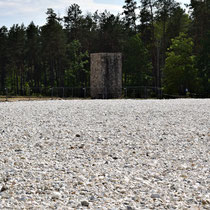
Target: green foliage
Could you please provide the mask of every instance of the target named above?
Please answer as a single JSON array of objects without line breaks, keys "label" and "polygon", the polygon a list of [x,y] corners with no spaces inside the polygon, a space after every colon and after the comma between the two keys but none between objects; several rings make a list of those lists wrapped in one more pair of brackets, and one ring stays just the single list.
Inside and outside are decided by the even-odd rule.
[{"label": "green foliage", "polygon": [[80,20],[82,19],[82,11],[80,10],[80,6],[76,4],[72,4],[72,5],[68,7],[67,14],[68,15],[64,17],[64,21],[65,25],[68,30],[77,29],[79,24],[80,24]]},{"label": "green foliage", "polygon": [[200,90],[203,95],[207,97],[210,97],[210,31],[209,31],[203,41],[202,41],[200,54],[197,57],[197,62],[198,74],[201,84],[200,83],[201,89],[202,90]]},{"label": "green foliage", "polygon": [[[37,26],[32,22],[26,27],[23,25],[13,25],[9,30],[5,27],[0,28],[0,92],[4,93],[5,88],[13,89],[13,94],[29,94],[28,89],[36,89],[38,94],[50,94],[49,89],[53,87],[75,86],[80,87],[89,85],[90,76],[89,53],[106,52],[123,52],[123,77],[124,85],[128,86],[147,86],[162,87],[161,80],[163,83],[165,92],[172,94],[185,94],[187,87],[189,96],[195,92],[200,94],[200,96],[209,96],[210,88],[210,53],[210,34],[209,30],[210,26],[210,0],[201,1],[191,0],[190,7],[191,11],[188,15],[179,4],[174,0],[126,0],[123,9],[123,13],[115,15],[108,11],[83,14],[78,4],[73,4],[68,7],[65,16],[61,19],[51,8],[47,10],[46,24],[41,27]],[[188,38],[189,35],[192,39]]]},{"label": "green foliage", "polygon": [[193,43],[192,39],[187,37],[185,33],[180,33],[180,35],[174,39],[172,39],[172,43],[169,49],[168,49],[166,61],[165,66],[163,70],[164,78],[164,91],[169,94],[171,94],[180,95],[178,94],[184,95],[186,92],[186,90],[194,94],[197,88],[197,72],[195,66],[195,56],[192,55],[193,47]]},{"label": "green foliage", "polygon": [[106,11],[98,15],[98,22],[100,29],[100,30],[98,33],[98,51],[107,52],[115,52],[122,51],[123,33],[123,26],[121,22],[120,18],[118,15],[116,16]]},{"label": "green foliage", "polygon": [[76,4],[73,4],[69,6],[67,10],[67,14],[68,15],[64,16],[64,24],[66,29],[68,33],[68,41],[73,41],[74,39],[78,39],[78,36],[80,36],[81,24],[83,19],[82,12],[80,9],[80,6]]},{"label": "green foliage", "polygon": [[147,86],[151,85],[151,72],[152,66],[151,62],[149,58],[148,51],[145,47],[141,39],[140,34],[136,34],[138,35],[133,36],[130,38],[128,40],[125,44],[124,51],[124,58],[123,69],[125,77],[125,82],[124,80],[125,85],[143,86]]},{"label": "green foliage", "polygon": [[35,26],[33,22],[31,22],[27,28],[26,31],[26,50],[25,61],[27,64],[27,73],[26,78],[27,76],[27,82],[31,87],[36,86],[34,87],[39,87],[41,83],[41,68],[40,70],[41,62],[41,55],[40,57],[41,51],[40,34],[40,30],[38,26]]},{"label": "green foliage", "polygon": [[191,7],[192,16],[191,14],[192,20],[192,25],[190,29],[190,34],[191,32],[195,44],[194,51],[197,55],[197,62],[198,74],[200,82],[200,88],[201,86],[200,93],[201,95],[206,97],[210,97],[210,0],[201,1],[191,0],[190,9]]},{"label": "green foliage", "polygon": [[[160,40],[163,41],[163,36],[164,32],[165,34],[166,47],[169,47],[171,43],[171,39],[172,39],[178,36],[181,32],[186,33],[189,31],[189,26],[190,28],[191,21],[189,17],[185,12],[180,6],[176,6],[178,7],[173,8],[166,20],[165,23],[165,27],[163,21],[158,19],[154,24],[155,28],[155,36],[156,40]],[[164,31],[165,29],[165,33]]]},{"label": "green foliage", "polygon": [[[21,26],[17,25],[13,25],[10,29],[8,35],[8,57],[7,70],[7,74],[6,79],[8,87],[13,89],[16,94],[23,94],[24,82],[25,84],[26,76],[25,78],[26,72],[24,58],[26,50],[26,37],[25,28],[23,24]],[[8,81],[12,81],[9,84]]]},{"label": "green foliage", "polygon": [[59,19],[52,9],[48,9],[48,13],[47,22],[41,29],[42,54],[42,58],[45,65],[45,69],[47,66],[47,72],[45,72],[45,86],[51,85],[52,87],[57,86],[63,86],[63,80],[64,66],[62,65],[66,50],[66,37]]},{"label": "green foliage", "polygon": [[142,39],[146,45],[150,45],[150,46],[154,44],[153,42],[154,40],[154,16],[153,11],[155,8],[154,1],[148,0],[140,0],[141,4],[140,9],[140,19],[141,23],[139,27],[139,29],[142,35]]},{"label": "green foliage", "polygon": [[65,85],[68,86],[77,86],[84,85],[83,82],[85,82],[84,80],[80,82],[80,77],[82,74],[85,78],[89,75],[89,71],[85,68],[88,63],[88,52],[86,51],[83,53],[81,50],[82,47],[81,44],[78,40],[73,40],[67,47],[67,48],[68,68],[65,71]]},{"label": "green foliage", "polygon": [[132,31],[130,32],[134,31],[135,33],[136,29],[136,25],[137,17],[136,13],[137,5],[136,1],[132,0],[125,0],[125,5],[123,6],[124,12],[123,10],[125,25],[126,29]]},{"label": "green foliage", "polygon": [[1,29],[0,27],[0,89],[3,90],[5,89],[5,85],[6,73],[7,72],[6,68],[8,60],[8,56],[7,54],[8,48],[7,50],[8,38],[8,34],[7,34],[8,32],[6,27],[2,27]]}]

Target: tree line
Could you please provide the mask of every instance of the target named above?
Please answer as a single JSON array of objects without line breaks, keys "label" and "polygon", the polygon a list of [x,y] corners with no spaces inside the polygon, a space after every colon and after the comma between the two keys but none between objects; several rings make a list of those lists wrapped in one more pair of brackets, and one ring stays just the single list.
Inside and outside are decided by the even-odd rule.
[{"label": "tree line", "polygon": [[165,94],[182,95],[192,93],[207,97],[210,95],[210,0],[191,0],[188,13],[181,7],[179,2],[172,0],[125,0],[122,14],[113,15],[108,11],[83,14],[79,5],[73,4],[68,7],[65,16],[61,18],[55,13],[53,9],[47,9],[47,17],[45,25],[41,26],[37,26],[32,22],[27,26],[15,24],[9,29],[1,25],[0,32],[0,94],[4,94],[5,88],[11,89],[14,94],[25,94],[28,88],[73,87],[88,87],[90,74],[90,53],[103,52],[123,52],[123,86],[150,86],[161,88]]}]

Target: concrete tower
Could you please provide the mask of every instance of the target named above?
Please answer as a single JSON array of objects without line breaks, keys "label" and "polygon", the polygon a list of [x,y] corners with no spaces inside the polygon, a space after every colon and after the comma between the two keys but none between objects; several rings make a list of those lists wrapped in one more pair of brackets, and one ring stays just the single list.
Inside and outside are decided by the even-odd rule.
[{"label": "concrete tower", "polygon": [[91,73],[90,77],[91,93],[91,98],[117,98],[121,97],[122,93],[122,54],[120,53],[94,53],[92,54],[91,55]]}]

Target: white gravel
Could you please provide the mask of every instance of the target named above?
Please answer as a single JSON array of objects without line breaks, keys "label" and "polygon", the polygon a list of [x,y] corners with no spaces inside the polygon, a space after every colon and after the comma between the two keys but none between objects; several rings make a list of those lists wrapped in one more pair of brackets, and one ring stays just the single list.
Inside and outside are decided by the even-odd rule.
[{"label": "white gravel", "polygon": [[96,209],[100,210],[107,209],[113,210],[118,209],[126,210],[139,209],[210,209],[210,99],[180,99],[178,100],[90,100],[11,102],[0,103],[0,209]]}]

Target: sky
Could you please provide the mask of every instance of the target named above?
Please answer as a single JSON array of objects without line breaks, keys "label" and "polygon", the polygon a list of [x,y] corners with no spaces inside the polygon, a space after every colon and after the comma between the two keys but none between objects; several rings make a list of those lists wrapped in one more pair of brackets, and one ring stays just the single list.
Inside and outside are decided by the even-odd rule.
[{"label": "sky", "polygon": [[[47,8],[51,8],[61,17],[65,16],[67,8],[72,4],[75,3],[79,5],[84,15],[88,12],[94,12],[97,10],[102,13],[105,9],[110,12],[114,14],[121,13],[122,11],[122,7],[124,4],[124,0],[0,0],[0,27],[5,26],[9,28],[14,24],[22,24],[23,22],[26,27],[32,20],[36,25],[43,26],[46,22],[46,14]],[[190,0],[179,0],[183,5],[186,3],[190,3]]]}]

